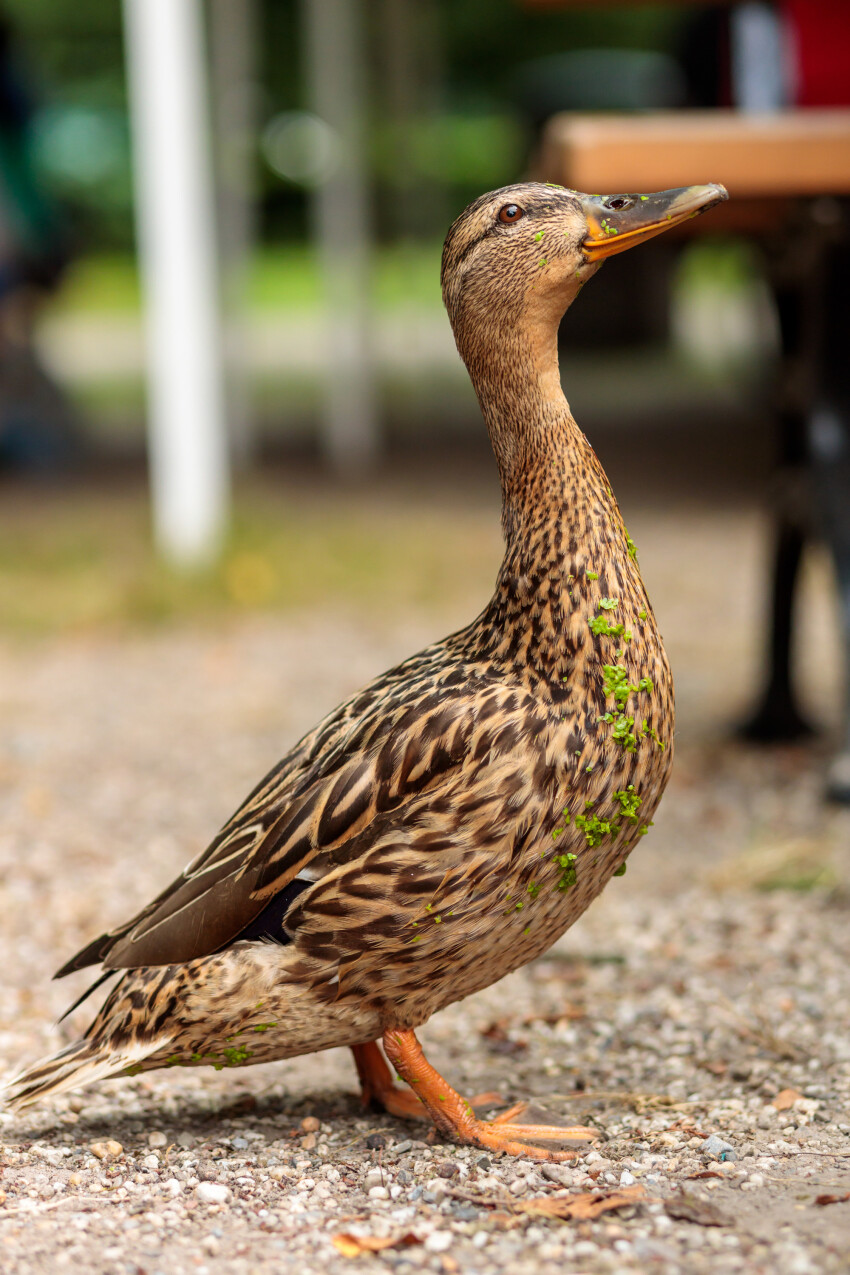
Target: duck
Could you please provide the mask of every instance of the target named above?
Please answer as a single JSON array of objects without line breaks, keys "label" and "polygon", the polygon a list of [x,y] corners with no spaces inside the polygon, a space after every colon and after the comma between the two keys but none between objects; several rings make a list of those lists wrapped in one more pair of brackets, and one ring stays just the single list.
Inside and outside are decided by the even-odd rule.
[{"label": "duck", "polygon": [[204,852],[135,916],[96,938],[58,970],[57,978],[93,965],[113,983],[83,1036],[11,1081],[6,1098],[12,1109],[96,1080],[173,1067],[237,1068],[347,1045],[353,1052],[364,1104],[402,1118],[427,1118],[445,1138],[493,1152],[547,1160],[575,1157],[574,1144],[598,1136],[591,1128],[523,1122],[524,1103],[486,1120],[430,1065],[415,1034],[434,1014],[539,957],[586,911],[647,832],[669,776],[673,757],[674,701],[670,668],[627,529],[603,468],[575,421],[562,391],[557,352],[558,323],[603,261],[727,199],[718,183],[647,194],[589,195],[548,183],[524,182],[486,193],[469,205],[449,228],[442,256],[442,293],[458,350],[473,384],[499,469],[505,551],[491,600],[471,623],[377,677],[320,721],[262,779]]}]

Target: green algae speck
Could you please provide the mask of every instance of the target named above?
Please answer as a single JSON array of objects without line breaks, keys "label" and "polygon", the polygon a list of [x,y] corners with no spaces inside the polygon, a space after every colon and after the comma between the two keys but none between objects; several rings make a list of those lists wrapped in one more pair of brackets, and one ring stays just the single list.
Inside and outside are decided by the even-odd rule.
[{"label": "green algae speck", "polygon": [[577,878],[575,866],[576,854],[566,854],[555,857],[555,864],[562,869],[561,874],[556,888],[561,892],[567,892],[575,883]]},{"label": "green algae speck", "polygon": [[626,667],[620,665],[603,665],[603,686],[606,697],[612,694],[618,704],[624,704],[632,693],[647,692],[653,690],[653,683],[651,678],[645,677],[635,684],[628,683]]},{"label": "green algae speck", "polygon": [[613,720],[612,739],[622,746],[625,752],[635,752],[637,748],[637,739],[634,729],[634,717],[621,714]]},{"label": "green algae speck", "polygon": [[588,580],[594,581],[599,579],[599,573],[594,571],[587,571],[586,576]]},{"label": "green algae speck", "polygon": [[642,804],[642,799],[634,789],[634,785],[630,784],[626,789],[613,792],[613,798],[620,804],[620,812],[623,817],[633,821],[637,821],[637,812]]},{"label": "green algae speck", "polygon": [[608,611],[612,611],[616,609],[618,605],[618,599],[610,598],[601,598],[598,603],[598,608]]},{"label": "green algae speck", "polygon": [[631,640],[631,633],[627,631],[622,623],[613,624],[604,616],[596,616],[588,622],[592,632],[597,636],[610,636],[623,637],[625,641]]},{"label": "green algae speck", "polygon": [[614,836],[620,829],[620,824],[600,818],[596,815],[586,816],[582,815],[576,817],[575,823],[584,833],[588,846],[593,848],[599,845],[605,836]]},{"label": "green algae speck", "polygon": [[627,868],[627,864],[625,861],[614,871],[613,876],[618,877],[623,877],[626,873]]}]

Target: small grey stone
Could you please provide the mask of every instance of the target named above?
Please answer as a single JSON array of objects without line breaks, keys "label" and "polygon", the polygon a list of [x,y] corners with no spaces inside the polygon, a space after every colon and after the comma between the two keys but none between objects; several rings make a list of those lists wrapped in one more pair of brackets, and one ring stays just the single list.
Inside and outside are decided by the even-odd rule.
[{"label": "small grey stone", "polygon": [[716,1134],[711,1134],[703,1143],[701,1148],[704,1153],[714,1158],[720,1158],[722,1153],[734,1152],[734,1148],[732,1144],[723,1139]]},{"label": "small grey stone", "polygon": [[446,1160],[438,1163],[435,1167],[436,1172],[438,1176],[445,1179],[449,1179],[457,1175],[458,1171],[458,1165],[454,1162],[450,1160]]}]

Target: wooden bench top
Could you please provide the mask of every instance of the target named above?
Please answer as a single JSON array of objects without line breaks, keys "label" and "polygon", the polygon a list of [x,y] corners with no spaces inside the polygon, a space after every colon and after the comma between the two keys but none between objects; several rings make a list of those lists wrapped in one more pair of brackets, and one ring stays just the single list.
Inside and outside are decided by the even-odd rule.
[{"label": "wooden bench top", "polygon": [[533,176],[587,192],[650,191],[713,181],[725,183],[732,197],[757,199],[850,194],[850,109],[831,110],[807,109],[755,115],[719,110],[661,112],[641,115],[565,113],[552,116],[545,128]]}]

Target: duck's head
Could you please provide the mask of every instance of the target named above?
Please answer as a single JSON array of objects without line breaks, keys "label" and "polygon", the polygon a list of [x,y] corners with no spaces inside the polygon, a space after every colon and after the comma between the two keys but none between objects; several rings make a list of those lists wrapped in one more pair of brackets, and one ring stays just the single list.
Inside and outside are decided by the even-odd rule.
[{"label": "duck's head", "polygon": [[554,334],[561,316],[604,259],[640,243],[729,198],[722,185],[693,186],[649,194],[588,195],[549,184],[523,183],[485,194],[468,206],[451,227],[444,245],[442,269],[443,296],[462,358],[470,365],[477,353],[493,354],[492,333],[504,343],[511,332],[525,332],[535,345],[535,337]]}]

